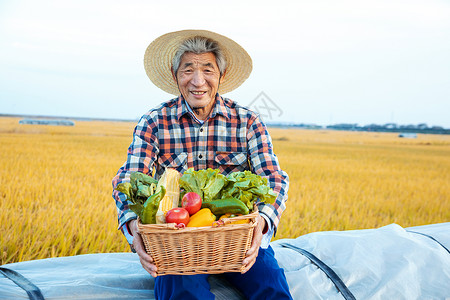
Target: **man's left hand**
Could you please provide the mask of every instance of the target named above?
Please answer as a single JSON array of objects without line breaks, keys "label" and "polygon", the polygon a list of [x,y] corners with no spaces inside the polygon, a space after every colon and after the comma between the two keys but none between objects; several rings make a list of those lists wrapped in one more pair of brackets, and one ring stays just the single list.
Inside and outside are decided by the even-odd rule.
[{"label": "man's left hand", "polygon": [[261,243],[263,235],[263,231],[266,225],[266,222],[264,218],[259,215],[258,215],[256,219],[257,223],[256,227],[254,229],[253,233],[253,237],[250,249],[246,252],[246,257],[243,261],[244,270],[240,273],[244,273],[248,271],[252,266],[255,262],[258,255],[259,250]]}]

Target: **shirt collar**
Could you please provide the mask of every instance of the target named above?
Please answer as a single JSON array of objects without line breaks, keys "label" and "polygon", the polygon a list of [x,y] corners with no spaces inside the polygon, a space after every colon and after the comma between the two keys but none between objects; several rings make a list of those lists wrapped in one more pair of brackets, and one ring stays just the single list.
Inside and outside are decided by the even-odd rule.
[{"label": "shirt collar", "polygon": [[[211,114],[209,118],[213,118],[217,115],[221,115],[229,119],[231,116],[230,108],[226,105],[222,97],[217,93],[216,96],[216,102],[212,110]],[[191,112],[189,111],[187,102],[185,100],[181,94],[178,98],[177,105],[178,109],[177,110],[177,118],[179,121],[183,115],[187,114],[191,114]]]}]

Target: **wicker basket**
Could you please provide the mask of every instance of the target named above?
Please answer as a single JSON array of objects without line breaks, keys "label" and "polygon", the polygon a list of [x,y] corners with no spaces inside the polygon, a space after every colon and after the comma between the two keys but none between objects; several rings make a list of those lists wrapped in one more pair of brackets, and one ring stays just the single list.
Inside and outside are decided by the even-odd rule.
[{"label": "wicker basket", "polygon": [[162,275],[173,274],[177,275],[208,274],[215,274],[229,272],[240,272],[244,271],[242,264],[246,252],[250,247],[253,235],[253,230],[256,225],[256,219],[258,212],[256,211],[250,214],[233,218],[233,220],[251,219],[249,223],[241,224],[229,224],[230,219],[223,219],[224,223],[229,225],[214,227],[188,227],[177,229],[174,224],[142,224],[138,218],[138,229],[144,242],[146,250],[153,258],[158,269],[157,275]]}]

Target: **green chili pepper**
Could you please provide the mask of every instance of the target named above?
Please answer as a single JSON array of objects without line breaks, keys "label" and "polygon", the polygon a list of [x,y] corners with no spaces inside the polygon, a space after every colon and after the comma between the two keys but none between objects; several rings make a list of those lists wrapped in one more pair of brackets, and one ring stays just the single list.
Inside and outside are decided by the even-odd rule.
[{"label": "green chili pepper", "polygon": [[156,222],[156,214],[158,210],[160,201],[162,200],[164,196],[166,191],[164,187],[160,186],[159,190],[157,190],[155,194],[151,195],[146,201],[143,206],[142,212],[140,216],[143,224],[155,224]]},{"label": "green chili pepper", "polygon": [[213,214],[217,216],[222,215],[227,213],[236,214],[241,214],[245,215],[249,213],[249,208],[241,201],[235,198],[229,197],[231,198],[226,198],[202,203],[202,208],[209,208]]}]

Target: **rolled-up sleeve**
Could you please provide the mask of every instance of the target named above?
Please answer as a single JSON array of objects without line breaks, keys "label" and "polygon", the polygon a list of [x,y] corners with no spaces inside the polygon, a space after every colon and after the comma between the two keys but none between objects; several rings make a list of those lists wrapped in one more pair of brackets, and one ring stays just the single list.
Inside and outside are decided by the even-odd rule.
[{"label": "rolled-up sleeve", "polygon": [[248,147],[248,153],[251,164],[252,172],[268,179],[268,183],[269,185],[277,195],[276,201],[273,205],[260,203],[258,207],[260,213],[266,216],[272,221],[272,225],[275,233],[280,220],[281,215],[285,209],[288,196],[289,180],[288,174],[281,169],[277,158],[273,151],[272,141],[268,131],[265,125],[256,114],[249,119],[247,135]]}]

